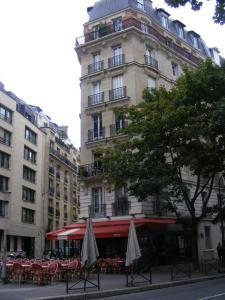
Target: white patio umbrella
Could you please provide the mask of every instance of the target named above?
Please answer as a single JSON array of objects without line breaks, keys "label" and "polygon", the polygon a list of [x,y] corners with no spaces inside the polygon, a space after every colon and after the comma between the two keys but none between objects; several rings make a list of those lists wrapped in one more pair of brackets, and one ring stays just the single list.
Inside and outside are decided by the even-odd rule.
[{"label": "white patio umbrella", "polygon": [[126,255],[126,260],[125,265],[128,266],[133,265],[134,261],[140,258],[141,257],[141,253],[137,237],[134,222],[135,221],[131,220],[129,228],[129,232],[128,239]]},{"label": "white patio umbrella", "polygon": [[87,225],[83,241],[81,253],[81,265],[86,267],[87,269],[91,267],[97,260],[97,258],[99,255],[99,254],[95,237],[92,225],[92,222],[90,218],[89,218],[87,222]]}]

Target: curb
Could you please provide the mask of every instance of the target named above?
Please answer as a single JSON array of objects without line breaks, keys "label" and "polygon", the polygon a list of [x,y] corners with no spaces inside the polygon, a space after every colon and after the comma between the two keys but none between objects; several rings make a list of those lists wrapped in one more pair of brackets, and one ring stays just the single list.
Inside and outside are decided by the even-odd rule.
[{"label": "curb", "polygon": [[49,296],[34,298],[30,298],[26,300],[77,300],[96,299],[106,297],[122,295],[133,293],[143,292],[145,291],[164,288],[189,284],[200,282],[217,279],[225,277],[225,274],[220,274],[218,275],[209,276],[194,278],[192,279],[175,281],[162,283],[147,285],[138,286],[134,287],[130,287],[121,289],[114,289],[102,291],[89,292],[88,294],[87,292],[80,294],[68,294],[56,296]]}]

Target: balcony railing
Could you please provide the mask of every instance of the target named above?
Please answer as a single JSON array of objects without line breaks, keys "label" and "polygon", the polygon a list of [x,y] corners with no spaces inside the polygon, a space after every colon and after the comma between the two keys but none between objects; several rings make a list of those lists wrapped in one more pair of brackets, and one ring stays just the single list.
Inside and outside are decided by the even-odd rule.
[{"label": "balcony railing", "polygon": [[148,55],[145,55],[145,64],[146,64],[155,68],[158,69],[158,61],[154,58]]},{"label": "balcony railing", "polygon": [[52,207],[48,207],[48,214],[50,215],[54,215],[54,208]]},{"label": "balcony railing", "polygon": [[92,95],[88,96],[88,105],[89,107],[92,106],[100,104],[104,102],[104,92],[102,92]]},{"label": "balcony railing", "polygon": [[60,172],[58,170],[56,173],[56,178],[60,180]]},{"label": "balcony railing", "polygon": [[[155,38],[164,45],[175,51],[184,57],[196,64],[200,63],[202,60],[199,58],[195,56],[184,47],[178,45],[174,42],[168,37],[166,37],[155,28],[149,25],[145,25],[148,26],[147,33]],[[88,33],[83,36],[77,38],[76,41],[76,46],[79,46],[91,41],[98,39],[104,36],[106,36],[116,32],[112,25],[106,25],[104,29],[104,34],[99,32],[93,31]],[[141,27],[142,22],[134,18],[130,18],[122,21],[122,25],[121,27],[122,31],[132,27],[136,28],[141,31],[142,31],[142,25]]]},{"label": "balcony railing", "polygon": [[108,59],[108,64],[109,68],[117,66],[124,64],[125,60],[125,58],[124,54],[119,54],[121,55],[117,55],[112,57]]},{"label": "balcony railing", "polygon": [[128,199],[126,198],[119,200],[113,203],[112,204],[112,215],[115,216],[124,216],[129,215],[131,205],[130,201],[126,200]]},{"label": "balcony railing", "polygon": [[49,173],[53,175],[55,174],[55,171],[54,167],[49,166]]},{"label": "balcony railing", "polygon": [[86,178],[90,177],[95,176],[102,173],[103,171],[103,167],[102,163],[98,162],[98,163],[89,164],[80,166],[79,174],[81,178]]},{"label": "balcony railing", "polygon": [[10,146],[11,144],[11,143],[10,139],[2,137],[0,137],[0,143],[5,144],[5,145]]},{"label": "balcony railing", "polygon": [[106,204],[101,204],[97,205],[89,205],[88,210],[89,208],[89,215],[91,218],[106,217]]},{"label": "balcony railing", "polygon": [[126,86],[122,86],[124,87],[118,87],[120,88],[113,89],[109,91],[109,100],[112,101],[124,98],[126,97]]},{"label": "balcony railing", "polygon": [[88,65],[88,74],[90,74],[98,72],[103,70],[104,66],[104,61],[102,60],[103,61],[99,61]]},{"label": "balcony railing", "polygon": [[60,217],[60,210],[58,209],[56,209],[55,213],[56,211],[56,217]]},{"label": "balcony railing", "polygon": [[127,127],[128,123],[127,121],[122,121],[124,122],[118,122],[115,124],[111,124],[110,127],[110,136],[112,136],[118,134],[119,134],[121,129],[125,129]]},{"label": "balcony railing", "polygon": [[12,116],[10,116],[12,115],[8,116],[4,114],[1,114],[0,112],[0,119],[1,119],[9,123],[12,123]]},{"label": "balcony railing", "polygon": [[65,163],[76,171],[77,171],[77,166],[70,162],[67,158],[62,155],[57,151],[54,149],[50,148],[50,153],[57,157],[59,159],[63,162]]},{"label": "balcony railing", "polygon": [[101,139],[105,138],[105,129],[106,128],[102,127],[97,129],[92,129],[88,130],[88,142],[89,142],[97,140],[101,140]]}]

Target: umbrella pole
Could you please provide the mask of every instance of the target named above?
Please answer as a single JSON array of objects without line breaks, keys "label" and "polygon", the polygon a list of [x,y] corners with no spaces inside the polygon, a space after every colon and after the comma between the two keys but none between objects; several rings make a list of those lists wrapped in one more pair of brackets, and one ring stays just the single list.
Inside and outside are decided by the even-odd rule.
[{"label": "umbrella pole", "polygon": [[131,266],[131,286],[133,286],[134,285],[133,280],[133,263]]}]

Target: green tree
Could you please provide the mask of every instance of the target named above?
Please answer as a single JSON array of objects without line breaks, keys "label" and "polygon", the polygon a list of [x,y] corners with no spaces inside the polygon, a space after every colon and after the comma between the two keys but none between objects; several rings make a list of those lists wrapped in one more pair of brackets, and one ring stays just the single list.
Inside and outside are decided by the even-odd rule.
[{"label": "green tree", "polygon": [[[200,10],[203,5],[203,2],[205,1],[191,0],[165,0],[166,3],[170,6],[176,8],[180,6],[184,6],[188,3],[192,4],[191,5],[191,8],[195,11]],[[224,0],[216,0],[214,16],[213,17],[214,22],[219,24],[222,25],[225,23],[225,7]]]},{"label": "green tree", "polygon": [[[143,101],[136,106],[125,107],[116,112],[126,116],[129,125],[121,131],[126,135],[126,139],[104,150],[105,151],[103,161],[105,169],[104,179],[118,187],[129,181],[129,193],[136,196],[141,201],[145,201],[148,197],[153,195],[158,199],[162,198],[167,201],[169,208],[179,216],[180,212],[178,204],[182,202],[186,207],[189,213],[192,226],[192,252],[194,263],[198,264],[197,231],[198,223],[206,214],[209,201],[215,181],[215,176],[225,170],[225,66],[220,67],[215,65],[210,61],[206,61],[194,70],[184,70],[184,74],[178,80],[173,88],[168,91],[163,87],[150,93],[147,89],[143,91]],[[182,171],[184,167],[189,168],[192,175],[192,182],[187,182]],[[198,211],[199,201],[201,201],[201,211]]]}]

